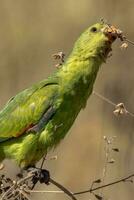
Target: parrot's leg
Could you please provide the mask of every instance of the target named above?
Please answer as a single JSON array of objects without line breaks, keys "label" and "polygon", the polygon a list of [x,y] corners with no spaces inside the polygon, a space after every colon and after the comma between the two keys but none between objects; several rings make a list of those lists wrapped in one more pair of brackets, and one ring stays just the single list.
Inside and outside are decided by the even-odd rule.
[{"label": "parrot's leg", "polygon": [[53,107],[49,107],[48,109],[42,116],[38,123],[38,124],[35,125],[27,130],[29,132],[36,132],[36,133],[41,131],[43,128],[45,126],[55,113],[56,111]]}]

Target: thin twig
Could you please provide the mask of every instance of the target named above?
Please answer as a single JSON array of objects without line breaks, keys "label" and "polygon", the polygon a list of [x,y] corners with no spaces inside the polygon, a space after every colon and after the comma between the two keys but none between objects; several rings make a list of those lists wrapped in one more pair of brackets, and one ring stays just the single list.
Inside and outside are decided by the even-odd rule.
[{"label": "thin twig", "polygon": [[[101,184],[104,184],[105,182],[106,177],[108,172],[109,161],[112,148],[111,146],[114,139],[114,137],[108,137],[104,136],[103,139],[104,137],[105,145],[105,149],[104,147],[105,155],[105,160],[103,170],[101,181]],[[101,194],[102,196],[103,193],[103,189],[102,187]],[[92,186],[91,190],[93,188]]]},{"label": "thin twig", "polygon": [[133,45],[134,45],[134,42],[126,38],[125,39],[126,41]]},{"label": "thin twig", "polygon": [[41,164],[40,169],[42,169],[45,161],[46,160],[47,152],[46,153],[43,158]]},{"label": "thin twig", "polygon": [[20,192],[19,190],[20,194],[28,200],[31,200],[28,196],[24,191],[20,190]]},{"label": "thin twig", "polygon": [[25,189],[26,192],[31,193],[54,193],[61,194],[59,193],[63,194],[66,193],[64,191],[56,190],[29,190]]},{"label": "thin twig", "polygon": [[74,193],[72,194],[74,195],[78,195],[86,193],[90,193],[88,192],[92,193],[94,191],[98,190],[102,188],[109,187],[109,186],[117,184],[121,182],[124,182],[133,177],[134,177],[134,174],[132,174],[124,178],[122,178],[118,180],[104,185],[93,188],[86,190]]},{"label": "thin twig", "polygon": [[[119,104],[117,104],[115,103],[104,96],[95,91],[93,91],[93,94],[101,99],[106,102],[115,107]],[[134,114],[126,109],[127,110],[125,110],[127,114],[128,114],[132,117],[134,117]]]},{"label": "thin twig", "polygon": [[106,102],[114,106],[115,108],[116,104],[107,98],[95,91],[93,91],[94,96],[95,95]]},{"label": "thin twig", "polygon": [[12,191],[15,187],[15,185],[14,185],[11,187],[2,195],[1,200],[5,200],[3,199],[11,193],[9,192],[13,192]]}]

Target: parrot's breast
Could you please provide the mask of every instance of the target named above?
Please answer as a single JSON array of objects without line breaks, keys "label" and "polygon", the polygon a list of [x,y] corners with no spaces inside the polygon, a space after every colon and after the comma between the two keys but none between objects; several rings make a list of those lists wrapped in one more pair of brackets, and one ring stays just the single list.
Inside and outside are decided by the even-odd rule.
[{"label": "parrot's breast", "polygon": [[[50,121],[49,121],[44,130],[40,135],[39,142],[40,140],[40,146],[45,149],[50,149],[56,146],[66,135],[73,124],[79,113],[82,108],[85,107],[89,94],[91,94],[92,90],[92,87],[88,88],[82,90],[80,86],[79,88],[75,89],[72,89],[71,92],[64,93],[64,94],[60,96],[60,97],[57,101],[60,102],[57,110],[55,114]],[[56,103],[57,106],[57,102]]]}]

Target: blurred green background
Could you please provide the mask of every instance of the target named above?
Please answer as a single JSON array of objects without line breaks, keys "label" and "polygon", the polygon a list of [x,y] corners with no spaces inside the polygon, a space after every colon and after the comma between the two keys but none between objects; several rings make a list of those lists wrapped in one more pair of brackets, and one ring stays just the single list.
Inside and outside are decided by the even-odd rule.
[{"label": "blurred green background", "polygon": [[[74,42],[83,30],[92,24],[98,22],[101,16],[121,29],[129,39],[134,40],[133,20],[134,18],[134,0],[129,0],[125,1],[119,0],[113,0],[109,1],[105,0],[43,0],[36,1],[32,0],[0,0],[0,89],[1,93],[0,100],[1,109],[6,101],[12,96],[36,82],[48,76],[51,72],[55,70],[52,54],[61,51],[65,52],[67,56],[72,48]],[[88,101],[86,109],[81,112],[70,132],[56,150],[47,156],[58,155],[57,161],[47,161],[46,166],[50,171],[52,177],[73,191],[77,191],[89,188],[92,181],[97,178],[101,178],[103,169],[105,157],[103,136],[117,136],[115,146],[121,149],[119,153],[113,153],[112,157],[116,160],[115,164],[109,165],[105,182],[111,181],[128,174],[132,173],[134,168],[134,119],[129,116],[122,116],[118,118],[113,115],[113,107],[95,96],[93,95]],[[120,43],[118,40],[113,47],[113,56],[101,67],[94,89],[100,93],[114,101],[115,103],[124,102],[128,110],[134,113],[134,108],[133,104],[134,94],[133,90],[134,86],[134,55],[133,57],[134,47],[130,45],[128,49],[124,51],[120,51]],[[122,183],[102,190],[107,199],[130,200],[134,194],[134,185],[130,183]],[[55,199],[69,199],[64,194],[37,194],[31,199],[46,199],[50,200]],[[13,162],[6,161],[6,172],[14,177],[18,170]],[[89,194],[79,196],[79,199],[95,199]],[[47,189],[43,185],[37,189]],[[55,189],[51,185],[48,189]]]}]

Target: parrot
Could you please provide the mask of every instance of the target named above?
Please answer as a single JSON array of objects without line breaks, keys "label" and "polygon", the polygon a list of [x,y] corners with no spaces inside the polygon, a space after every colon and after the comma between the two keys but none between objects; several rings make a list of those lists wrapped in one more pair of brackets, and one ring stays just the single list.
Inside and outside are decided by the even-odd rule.
[{"label": "parrot", "polygon": [[13,160],[22,170],[31,166],[35,166],[38,161],[51,150],[56,148],[60,141],[65,137],[81,110],[85,108],[88,98],[92,93],[94,84],[99,70],[102,63],[106,62],[110,51],[112,51],[111,45],[117,38],[116,34],[111,32],[106,31],[109,25],[106,23],[98,22],[87,28],[79,37],[75,43],[73,48],[70,54],[63,64],[59,67],[47,78],[18,93],[17,95],[11,98],[0,112],[0,164],[6,159]]}]

